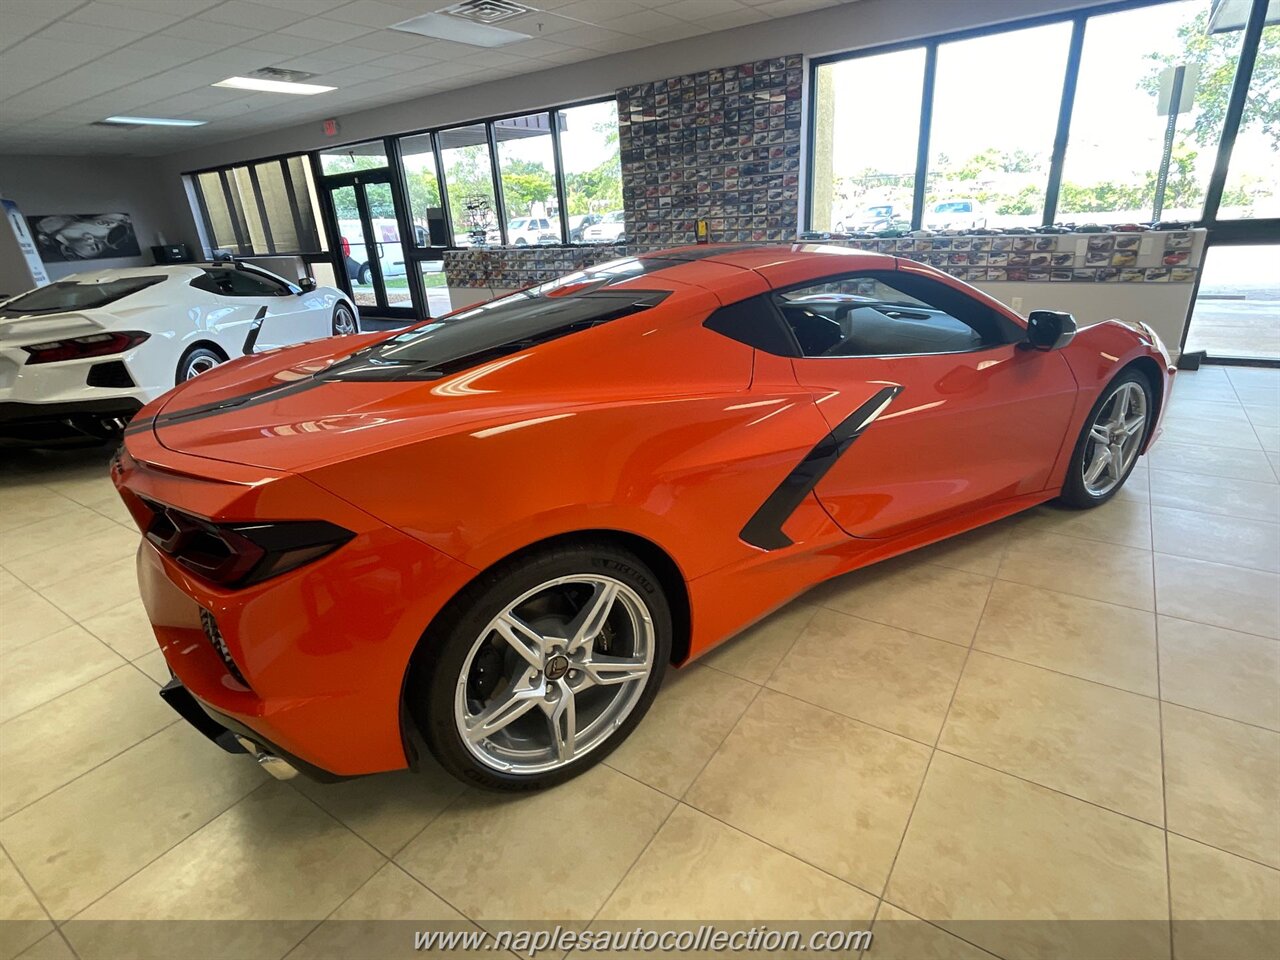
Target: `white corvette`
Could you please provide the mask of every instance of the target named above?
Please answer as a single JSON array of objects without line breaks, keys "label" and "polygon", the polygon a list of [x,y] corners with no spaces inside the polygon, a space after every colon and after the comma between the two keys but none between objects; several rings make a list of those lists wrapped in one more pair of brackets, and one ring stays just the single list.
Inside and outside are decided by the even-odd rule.
[{"label": "white corvette", "polygon": [[178,384],[230,359],[284,345],[359,331],[358,309],[345,294],[331,287],[316,287],[309,278],[298,284],[246,263],[212,263],[97,270],[79,273],[0,302],[0,440],[37,442],[114,437],[141,406]]}]

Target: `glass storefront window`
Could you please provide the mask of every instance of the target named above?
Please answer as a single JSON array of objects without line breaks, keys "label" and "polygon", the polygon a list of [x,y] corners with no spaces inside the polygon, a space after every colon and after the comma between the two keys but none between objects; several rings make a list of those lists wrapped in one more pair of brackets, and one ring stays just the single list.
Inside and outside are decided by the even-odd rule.
[{"label": "glass storefront window", "polygon": [[[1280,24],[1264,27],[1238,134],[1234,143],[1218,216],[1219,220],[1251,218],[1280,218],[1280,117],[1280,83],[1276,83],[1280,67]],[[1276,0],[1272,0],[1270,9],[1280,16]]]},{"label": "glass storefront window", "polygon": [[567,209],[570,242],[582,242],[585,229],[594,224],[604,222],[614,213],[621,223],[623,204],[616,101],[610,100],[565,109],[558,112],[559,133]]},{"label": "glass storefront window", "polygon": [[988,225],[1028,226],[1041,225],[1072,25],[1064,22],[940,44],[938,48],[928,169],[922,227],[972,229]]},{"label": "glass storefront window", "polygon": [[381,169],[388,166],[385,147],[382,139],[322,151],[319,155],[322,172],[326,175],[340,174],[361,170]]},{"label": "glass storefront window", "polygon": [[1280,272],[1275,268],[1280,262],[1280,244],[1211,246],[1206,254],[1185,344],[1185,351],[1206,351],[1210,357],[1280,360]]},{"label": "glass storefront window", "polygon": [[280,164],[277,160],[255,165],[254,170],[257,179],[263,205],[271,231],[271,238],[276,252],[293,252],[301,249]]},{"label": "glass storefront window", "polygon": [[444,234],[442,204],[431,135],[430,133],[404,138],[400,141],[402,163],[410,210],[410,216],[415,226],[415,242],[419,247],[430,245],[433,233],[442,243]]},{"label": "glass storefront window", "polygon": [[[821,65],[817,70],[814,145],[814,178],[811,229],[838,232],[872,231],[910,223],[916,169],[925,51],[922,47]],[[892,85],[884,86],[884,77],[894,77]]]},{"label": "glass storefront window", "polygon": [[1211,0],[1184,0],[1089,18],[1087,24],[1059,199],[1058,219],[1080,222],[1138,222],[1151,220],[1168,119],[1157,110],[1160,75],[1166,68],[1182,64],[1200,68],[1191,110],[1178,114],[1161,218],[1167,220],[1197,220],[1201,216],[1207,184],[1214,164],[1243,31],[1217,35],[1206,34]]},{"label": "glass storefront window", "polygon": [[501,185],[507,222],[507,244],[520,246],[562,242],[556,188],[555,167],[549,113],[543,113],[503,119],[492,122],[497,147]]},{"label": "glass storefront window", "polygon": [[438,135],[452,225],[453,242],[457,247],[500,243],[494,187],[486,127],[483,123],[441,131]]}]

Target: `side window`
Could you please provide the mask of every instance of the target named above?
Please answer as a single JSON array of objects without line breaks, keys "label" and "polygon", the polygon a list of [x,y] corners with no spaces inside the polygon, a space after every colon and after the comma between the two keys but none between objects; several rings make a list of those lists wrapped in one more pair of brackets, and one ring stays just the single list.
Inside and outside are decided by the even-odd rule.
[{"label": "side window", "polygon": [[963,292],[931,278],[898,271],[872,271],[833,278],[774,294],[775,302],[799,345],[804,357],[859,357],[966,352],[1013,341],[1016,337],[1008,322],[994,310]]},{"label": "side window", "polygon": [[234,297],[265,297],[282,296],[289,292],[287,288],[267,278],[236,269],[207,270],[190,284],[194,287],[223,296]]}]

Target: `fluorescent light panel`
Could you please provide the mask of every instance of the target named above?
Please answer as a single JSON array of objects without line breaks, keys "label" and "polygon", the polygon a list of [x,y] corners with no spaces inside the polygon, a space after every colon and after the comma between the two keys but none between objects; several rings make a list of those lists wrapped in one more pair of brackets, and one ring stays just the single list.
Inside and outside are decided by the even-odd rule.
[{"label": "fluorescent light panel", "polygon": [[337,88],[331,86],[261,79],[249,77],[234,76],[213,84],[211,86],[277,93],[303,95],[313,95],[331,91]]},{"label": "fluorescent light panel", "polygon": [[125,125],[165,126],[179,127],[191,127],[203,125],[208,121],[201,120],[160,118],[133,116],[110,116],[100,122]]},{"label": "fluorescent light panel", "polygon": [[496,47],[530,39],[530,36],[516,31],[470,21],[437,13],[429,13],[389,26],[391,30],[416,34],[437,39],[442,39],[482,47]]}]

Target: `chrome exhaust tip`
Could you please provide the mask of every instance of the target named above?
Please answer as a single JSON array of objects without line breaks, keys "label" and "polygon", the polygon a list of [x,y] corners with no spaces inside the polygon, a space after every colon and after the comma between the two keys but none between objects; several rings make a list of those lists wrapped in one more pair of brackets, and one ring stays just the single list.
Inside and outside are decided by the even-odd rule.
[{"label": "chrome exhaust tip", "polygon": [[266,751],[255,742],[245,737],[236,735],[236,741],[256,760],[257,764],[273,777],[279,780],[287,780],[296,777],[300,771],[287,761]]}]

